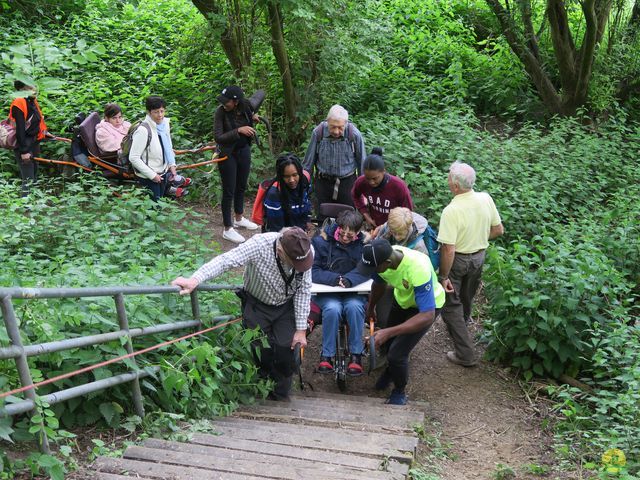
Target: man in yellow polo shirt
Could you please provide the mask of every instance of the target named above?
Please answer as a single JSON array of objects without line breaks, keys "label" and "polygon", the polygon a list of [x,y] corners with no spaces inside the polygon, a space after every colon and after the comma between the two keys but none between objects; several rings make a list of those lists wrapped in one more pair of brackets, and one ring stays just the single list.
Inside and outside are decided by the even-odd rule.
[{"label": "man in yellow polo shirt", "polygon": [[440,251],[440,265],[438,278],[446,292],[446,302],[441,313],[454,344],[455,351],[448,351],[447,358],[453,363],[467,367],[476,365],[477,361],[472,340],[467,327],[471,317],[472,303],[480,283],[485,254],[489,241],[503,234],[504,230],[500,216],[490,195],[484,192],[475,192],[473,188],[476,178],[476,173],[472,167],[464,163],[454,162],[450,168],[448,178],[449,187],[454,197],[448,206],[444,208],[440,219],[438,240],[442,245]]},{"label": "man in yellow polo shirt", "polygon": [[408,380],[408,372],[409,354],[434,322],[438,312],[445,302],[445,291],[439,283],[428,255],[405,247],[393,246],[385,239],[376,239],[363,247],[362,257],[357,269],[363,274],[374,277],[368,305],[367,318],[375,318],[375,306],[385,292],[387,283],[394,287],[394,300],[387,322],[387,327],[374,333],[376,347],[386,343],[388,365],[374,387],[378,390],[384,390],[393,382],[394,387],[388,400],[388,404],[403,405],[407,403],[405,390]]}]

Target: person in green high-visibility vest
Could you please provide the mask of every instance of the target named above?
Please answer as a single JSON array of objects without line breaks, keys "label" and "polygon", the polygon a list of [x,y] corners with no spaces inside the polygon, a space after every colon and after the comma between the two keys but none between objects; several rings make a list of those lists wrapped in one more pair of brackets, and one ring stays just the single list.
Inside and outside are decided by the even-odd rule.
[{"label": "person in green high-visibility vest", "polygon": [[406,387],[408,382],[409,362],[409,354],[431,327],[445,301],[445,292],[437,277],[428,255],[400,246],[393,246],[385,239],[376,239],[364,247],[358,269],[362,274],[372,276],[373,280],[366,318],[376,318],[376,305],[385,292],[387,284],[394,288],[394,299],[385,328],[374,333],[375,346],[386,346],[388,365],[376,383],[375,388],[383,391],[393,383],[394,387],[386,403],[397,405],[403,405],[407,403]]}]

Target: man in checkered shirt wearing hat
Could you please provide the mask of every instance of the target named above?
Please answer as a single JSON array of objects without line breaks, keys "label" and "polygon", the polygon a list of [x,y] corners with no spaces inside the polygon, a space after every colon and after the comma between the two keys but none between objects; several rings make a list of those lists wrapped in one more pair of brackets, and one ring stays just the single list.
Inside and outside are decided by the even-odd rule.
[{"label": "man in checkered shirt wearing hat", "polygon": [[245,266],[243,289],[239,294],[242,302],[243,326],[250,329],[259,327],[268,339],[269,348],[262,348],[259,355],[254,351],[261,376],[275,381],[275,386],[268,399],[288,401],[295,368],[293,350],[297,342],[306,347],[306,331],[311,299],[311,269],[313,262],[313,251],[307,234],[297,226],[280,231],[258,234],[237,247],[216,257],[198,269],[190,278],[178,277],[171,284],[181,288],[180,294],[184,295],[190,293],[201,283],[234,268]]}]

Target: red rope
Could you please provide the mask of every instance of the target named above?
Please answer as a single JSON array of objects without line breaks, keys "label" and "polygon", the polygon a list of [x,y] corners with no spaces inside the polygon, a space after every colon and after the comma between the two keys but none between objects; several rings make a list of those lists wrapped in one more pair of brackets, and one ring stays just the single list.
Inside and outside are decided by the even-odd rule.
[{"label": "red rope", "polygon": [[129,358],[166,346],[170,345],[177,342],[221,328],[225,326],[239,322],[242,319],[238,318],[233,320],[196,332],[171,340],[137,351],[124,355],[90,366],[54,377],[34,384],[9,391],[0,394],[0,398],[38,388],[45,385],[91,371],[104,366]]}]

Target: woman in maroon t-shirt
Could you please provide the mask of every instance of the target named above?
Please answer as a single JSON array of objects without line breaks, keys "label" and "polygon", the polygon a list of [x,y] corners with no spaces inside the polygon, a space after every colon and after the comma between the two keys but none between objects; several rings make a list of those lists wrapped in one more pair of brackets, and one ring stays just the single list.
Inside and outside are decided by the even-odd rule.
[{"label": "woman in maroon t-shirt", "polygon": [[386,172],[383,156],[383,149],[376,146],[363,162],[363,168],[364,174],[357,179],[352,190],[352,194],[354,205],[361,213],[368,224],[375,228],[385,223],[392,208],[399,207],[405,207],[413,211],[413,202],[407,186],[401,179]]}]

